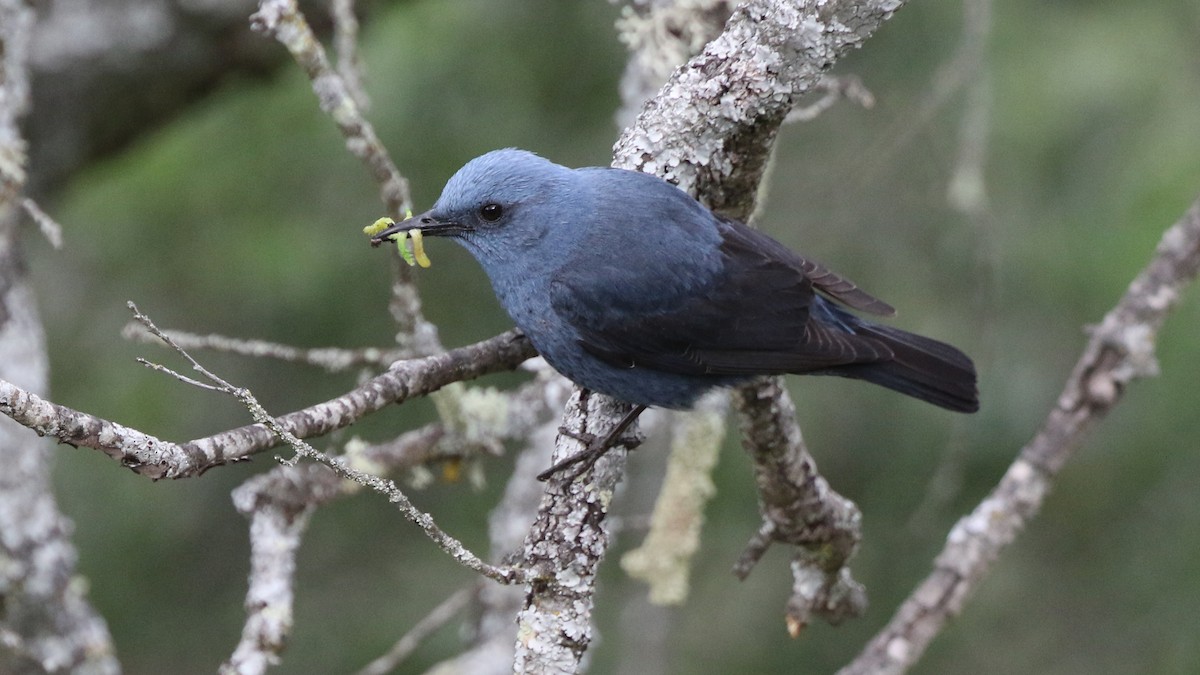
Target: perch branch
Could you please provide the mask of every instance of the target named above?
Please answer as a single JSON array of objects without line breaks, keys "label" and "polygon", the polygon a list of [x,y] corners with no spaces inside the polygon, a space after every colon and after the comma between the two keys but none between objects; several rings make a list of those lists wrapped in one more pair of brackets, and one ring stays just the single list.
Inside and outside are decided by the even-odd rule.
[{"label": "perch branch", "polygon": [[[221,392],[236,398],[248,409],[252,417],[295,451],[297,456],[313,460],[327,467],[340,477],[372,489],[383,495],[400,510],[403,515],[423,530],[425,534],[449,555],[465,567],[493,580],[503,583],[522,583],[527,577],[522,571],[511,567],[499,567],[488,564],[463,546],[459,541],[438,528],[429,515],[416,508],[394,482],[349,466],[346,462],[319,452],[287,430],[277,419],[270,416],[248,389],[234,386],[206,369],[181,347],[174,343],[131,303],[128,303],[136,319],[189,362],[194,369],[219,388]],[[303,528],[302,524],[298,529],[288,524],[297,539]]]},{"label": "perch branch", "polygon": [[[240,461],[279,444],[278,438],[263,424],[254,424],[183,443],[164,441],[143,432],[45,400],[13,384],[0,379],[0,411],[41,435],[52,437],[64,443],[101,450],[135,472],[153,479],[194,477],[215,466]],[[396,362],[386,371],[337,398],[275,418],[280,427],[299,438],[309,438],[340,429],[388,405],[430,393],[450,383],[514,368],[536,354],[529,342],[514,330],[478,343],[433,356]]]}]

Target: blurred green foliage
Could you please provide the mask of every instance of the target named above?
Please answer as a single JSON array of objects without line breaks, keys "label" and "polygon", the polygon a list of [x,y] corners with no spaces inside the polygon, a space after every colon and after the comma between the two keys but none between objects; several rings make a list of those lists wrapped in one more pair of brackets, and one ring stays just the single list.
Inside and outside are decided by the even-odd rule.
[{"label": "blurred green foliage", "polygon": [[[727,571],[758,522],[747,462],[729,439],[688,606],[650,610],[613,562],[637,537],[624,536],[605,568],[592,673],[830,672],[853,656],[927,570],[950,524],[985,495],[1051,406],[1084,341],[1083,326],[1098,321],[1149,257],[1160,234],[1200,192],[1200,12],[1194,2],[1033,2],[997,3],[986,68],[991,85],[986,217],[972,221],[948,207],[945,194],[958,151],[963,92],[941,96],[935,84],[958,47],[961,17],[957,2],[913,3],[835,71],[860,75],[878,101],[869,111],[844,102],[811,123],[788,126],[781,136],[760,226],[902,308],[897,324],[949,340],[977,358],[984,410],[964,418],[861,384],[832,379],[791,379],[806,436],[828,479],[865,511],[866,540],[853,568],[872,596],[868,616],[836,628],[815,624],[797,641],[786,638],[781,615],[789,584],[785,552],[773,551],[743,584]],[[179,441],[246,423],[240,406],[145,370],[132,361],[137,354],[179,365],[162,348],[119,340],[129,298],[165,327],[317,346],[387,346],[392,339],[385,254],[369,249],[359,229],[383,213],[374,184],[320,111],[300,70],[289,66],[272,80],[233,79],[189,113],[76,179],[51,207],[67,230],[61,253],[34,242],[31,262],[50,341],[54,400]],[[1200,419],[1195,415],[1200,299],[1193,290],[1160,336],[1161,377],[1136,386],[1065,471],[1043,511],[915,671],[923,673],[1200,672],[1195,610],[1200,603]],[[430,1],[377,6],[363,33],[372,118],[423,207],[463,161],[495,147],[524,146],[568,165],[607,164],[623,54],[611,26],[617,10],[605,3]],[[211,673],[238,640],[247,567],[246,527],[227,497],[234,485],[274,464],[269,455],[183,482],[148,483],[94,452],[64,448],[56,472],[61,503],[75,521],[82,568],[129,673]],[[347,672],[377,655],[440,600],[471,579],[377,497],[364,494],[318,511],[300,556],[295,632],[280,673]],[[428,312],[451,347],[484,338],[509,326],[482,274],[466,254],[446,242],[431,242],[432,269],[417,274]],[[296,366],[204,354],[204,363],[281,413],[336,395],[355,381]],[[441,484],[413,494],[448,530],[483,551],[487,514],[512,466],[501,460],[487,462],[488,488]],[[431,418],[430,405],[420,402],[384,412],[344,434],[380,439]],[[418,672],[458,650],[459,636],[448,628],[422,647],[402,672]],[[633,489],[645,488],[662,459],[648,450],[635,457]],[[667,634],[663,647],[645,648],[648,621]],[[629,493],[623,499],[643,510],[651,496]]]}]

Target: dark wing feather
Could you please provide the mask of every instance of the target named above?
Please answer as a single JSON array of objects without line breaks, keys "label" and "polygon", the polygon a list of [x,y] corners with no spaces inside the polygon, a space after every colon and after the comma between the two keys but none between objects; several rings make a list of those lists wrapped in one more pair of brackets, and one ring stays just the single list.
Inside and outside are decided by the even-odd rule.
[{"label": "dark wing feather", "polygon": [[[616,367],[640,367],[687,375],[744,375],[812,372],[846,364],[878,362],[892,358],[892,351],[880,340],[856,335],[811,317],[815,281],[807,275],[812,269],[823,282],[822,291],[855,307],[888,307],[818,265],[806,261],[773,240],[731,220],[721,223],[720,261],[711,275],[691,275],[693,284],[673,283],[681,271],[661,266],[662,283],[654,283],[656,269],[627,270],[628,279],[637,279],[625,289],[618,308],[612,297],[615,287],[626,283],[626,278],[598,278],[591,274],[560,274],[552,286],[552,302],[556,311],[578,331],[581,347],[597,358]],[[657,261],[658,266],[686,264],[678,261]],[[651,297],[644,300],[628,296],[635,293]]]},{"label": "dark wing feather", "polygon": [[772,238],[739,222],[728,219],[721,219],[729,229],[726,239],[739,248],[758,251],[782,262],[787,262],[799,269],[819,292],[851,308],[879,316],[895,316],[896,310],[887,303],[861,290],[856,284],[832,271],[815,261],[806,258],[787,248]]}]

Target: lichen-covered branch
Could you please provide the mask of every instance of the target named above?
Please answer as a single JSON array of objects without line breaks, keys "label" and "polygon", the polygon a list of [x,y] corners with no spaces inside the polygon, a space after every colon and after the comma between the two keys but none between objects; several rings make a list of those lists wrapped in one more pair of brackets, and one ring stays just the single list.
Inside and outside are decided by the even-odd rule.
[{"label": "lichen-covered branch", "polygon": [[[250,540],[251,544],[249,586],[245,604],[248,616],[239,643],[228,661],[222,665],[220,672],[226,675],[259,675],[278,663],[292,627],[293,587],[296,553],[316,503],[339,489],[335,482],[302,480],[305,473],[329,472],[326,467],[314,463],[290,467],[292,476],[301,479],[285,485],[278,475],[266,474],[254,477],[233,492],[235,508],[250,520]],[[325,486],[325,493],[314,494],[313,485]]]},{"label": "lichen-covered branch", "polygon": [[840,675],[874,675],[902,673],[917,661],[951,616],[959,614],[974,587],[986,576],[991,564],[1037,513],[1058,472],[1073,455],[1083,438],[1121,399],[1128,386],[1137,379],[1158,373],[1154,344],[1161,325],[1178,302],[1183,289],[1200,273],[1200,198],[1178,222],[1166,230],[1149,265],[1133,281],[1120,301],[1091,332],[1091,337],[1055,405],[1036,436],[1023,449],[989,496],[952,528],[931,572],[902,604],[886,627],[874,638],[856,660],[840,671]]},{"label": "lichen-covered branch", "polygon": [[[822,73],[846,50],[861,43],[902,4],[903,0],[818,1],[752,0],[736,9],[722,33],[699,54],[677,70],[657,97],[650,100],[615,145],[613,166],[657,174],[675,183],[717,211],[743,220],[749,217],[777,130],[798,97],[816,84]],[[604,484],[591,491],[549,489],[530,537],[525,563],[536,565],[551,581],[531,586],[526,606],[520,616],[516,669],[574,672],[590,640],[590,614],[595,565],[608,543],[601,524],[608,504],[594,496],[606,494],[619,478],[621,462],[605,466]],[[564,426],[609,427],[618,403],[594,396],[611,412],[597,419],[584,403],[589,397],[577,396],[564,415]],[[576,524],[595,522],[585,542],[562,537],[560,529],[546,525],[566,523],[570,532],[581,532]],[[575,444],[560,437],[556,454],[562,458]],[[570,578],[570,585],[553,582],[564,575]],[[599,467],[589,481],[601,482]],[[787,401],[782,391],[775,398]]]},{"label": "lichen-covered branch", "polygon": [[[757,0],[739,6],[721,34],[674,74],[658,96],[651,100],[614,147],[614,165],[654,173],[676,183],[718,212],[744,220],[750,217],[776,133],[800,96],[818,86],[825,72],[846,50],[858,46],[905,3],[897,0],[783,2],[779,0]],[[744,390],[739,398],[748,450],[754,459],[764,512],[764,528],[739,567],[742,574],[772,540],[800,544],[793,570],[801,593],[793,596],[788,607],[789,627],[799,630],[813,613],[835,621],[860,612],[865,605],[865,593],[843,568],[858,543],[858,509],[827,486],[802,444],[791,401],[782,386],[768,383]]]},{"label": "lichen-covered branch", "polygon": [[[0,673],[82,672],[100,674],[117,673],[120,669],[106,624],[90,605],[76,568],[77,553],[70,538],[73,525],[59,510],[52,492],[50,447],[8,420],[0,420],[0,547]],[[22,0],[0,0],[0,378],[16,382],[31,391],[44,392],[48,386],[49,371],[43,330],[19,240],[20,210],[33,204],[22,197],[26,184],[26,149],[19,122],[29,107],[29,56],[35,11]]]},{"label": "lichen-covered branch", "polygon": [[[0,380],[0,411],[41,435],[50,436],[64,443],[101,450],[135,472],[153,479],[194,477],[213,467],[246,459],[252,455],[280,444],[279,439],[262,424],[253,424],[184,443],[165,441],[140,431],[48,401],[7,381]],[[366,415],[393,403],[428,394],[452,382],[467,380],[489,373],[512,369],[536,354],[528,340],[514,330],[479,343],[433,356],[397,362],[388,370],[337,398],[275,418],[281,427],[300,438],[318,436],[349,425]]]},{"label": "lichen-covered branch", "polygon": [[666,471],[650,522],[650,528],[639,547],[628,552],[621,558],[621,566],[630,576],[646,582],[650,586],[649,596],[652,603],[663,605],[681,605],[688,598],[691,563],[699,548],[700,536],[704,522],[704,507],[716,492],[711,476],[725,435],[725,419],[729,406],[729,394],[725,391],[714,391],[702,398],[692,412],[678,415],[672,429],[672,440]]},{"label": "lichen-covered branch", "polygon": [[[538,511],[544,485],[536,479],[537,474],[550,464],[558,429],[558,419],[552,419],[529,434],[525,448],[519,453],[500,502],[488,517],[488,531],[493,563],[511,562],[521,550]],[[447,674],[458,673],[474,675],[506,675],[512,672],[515,647],[513,638],[514,616],[522,609],[528,589],[512,585],[484,584],[477,597],[478,615],[473,623],[471,644],[465,651],[438,664],[430,671]],[[545,366],[540,375],[547,407],[552,410],[562,410],[573,387],[562,377]]]},{"label": "lichen-covered branch", "polygon": [[[625,445],[618,444],[607,452],[592,468],[576,478],[563,471],[549,480],[534,523],[530,529],[518,563],[529,577],[524,607],[517,616],[518,626],[514,672],[577,673],[592,635],[591,618],[598,566],[607,549],[609,536],[604,523],[616,486],[623,474],[627,451]],[[629,406],[605,396],[591,395],[585,390],[576,390],[566,405],[562,426],[572,433],[560,433],[551,462],[558,462],[584,450],[586,445],[575,437],[590,434],[599,437],[608,432],[614,421],[629,411]]]},{"label": "lichen-covered branch", "polygon": [[778,128],[799,97],[815,86],[822,74],[848,49],[860,46],[887,19],[904,4],[903,0],[750,0],[735,11],[724,32],[706,46],[703,52],[680,68],[619,139],[614,150],[614,165],[657,174],[681,186],[720,213],[743,219],[751,213],[761,177]]},{"label": "lichen-covered branch", "polygon": [[817,471],[815,463],[807,451],[796,418],[795,409],[779,378],[771,378],[763,383],[737,389],[735,396],[735,406],[741,414],[743,445],[753,459],[763,525],[735,567],[735,573],[744,579],[771,543],[778,542],[797,546],[793,562],[794,592],[788,603],[786,617],[789,631],[796,636],[814,614],[834,623],[860,615],[866,606],[865,590],[851,578],[846,565],[857,549],[861,536],[861,514],[854,503],[835,492]]}]

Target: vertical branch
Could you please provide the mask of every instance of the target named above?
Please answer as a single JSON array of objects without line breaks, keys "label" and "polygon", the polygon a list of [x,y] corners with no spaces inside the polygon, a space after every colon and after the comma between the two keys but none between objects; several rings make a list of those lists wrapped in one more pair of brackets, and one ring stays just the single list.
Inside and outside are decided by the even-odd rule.
[{"label": "vertical branch", "polygon": [[[46,443],[5,418],[0,424],[0,591],[0,672],[72,672],[115,673],[120,670],[105,622],[86,601],[85,584],[76,582],[76,552],[69,538],[72,525],[59,511],[51,491],[50,474],[51,455]],[[48,387],[48,363],[42,327],[18,239],[19,216],[26,177],[26,149],[18,123],[29,107],[28,65],[29,39],[35,18],[33,9],[20,0],[0,0],[0,377],[42,394]]]},{"label": "vertical branch", "polygon": [[[616,486],[624,471],[627,450],[618,444],[604,455],[593,468],[576,479],[559,475],[549,481],[538,510],[538,515],[526,538],[520,564],[530,577],[524,607],[517,615],[518,629],[514,667],[515,672],[577,672],[592,636],[591,618],[597,569],[607,549],[609,536],[604,523]],[[577,435],[593,434],[598,437],[608,432],[612,424],[630,409],[629,405],[576,389],[566,406],[562,426]],[[586,444],[563,432],[558,439],[552,461],[558,462],[584,450]]]},{"label": "vertical branch", "polygon": [[788,603],[786,617],[789,632],[795,637],[809,622],[810,616],[815,614],[834,624],[862,613],[866,606],[865,589],[850,577],[847,564],[856,551],[861,537],[861,514],[854,503],[835,492],[817,471],[815,462],[806,449],[796,418],[796,411],[779,378],[769,378],[765,382],[737,389],[735,406],[741,414],[743,445],[755,462],[755,480],[759,495],[763,525],[735,566],[735,574],[744,579],[773,541],[797,546],[793,564],[793,595]]}]

